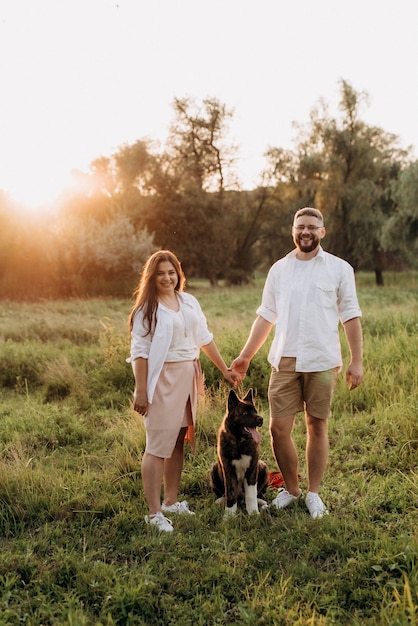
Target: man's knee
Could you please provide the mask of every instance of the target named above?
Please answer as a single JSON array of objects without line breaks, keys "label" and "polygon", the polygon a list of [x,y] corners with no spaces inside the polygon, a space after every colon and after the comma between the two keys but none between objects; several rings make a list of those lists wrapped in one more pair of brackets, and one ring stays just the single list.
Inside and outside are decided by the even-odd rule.
[{"label": "man's knee", "polygon": [[293,430],[294,416],[288,416],[286,417],[274,418],[270,419],[270,433],[273,439],[278,437],[289,436]]},{"label": "man's knee", "polygon": [[307,413],[306,416],[306,422],[308,433],[315,436],[319,436],[324,434],[328,432],[328,420],[323,418],[318,418],[311,415]]}]

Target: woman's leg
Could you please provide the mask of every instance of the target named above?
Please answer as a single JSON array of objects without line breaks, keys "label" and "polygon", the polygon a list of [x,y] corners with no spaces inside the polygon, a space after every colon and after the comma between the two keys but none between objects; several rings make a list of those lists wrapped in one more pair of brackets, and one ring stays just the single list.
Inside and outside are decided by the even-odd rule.
[{"label": "woman's leg", "polygon": [[184,439],[187,431],[187,427],[181,427],[171,458],[164,459],[164,469],[163,473],[164,477],[164,504],[169,506],[177,502],[180,483],[184,460]]},{"label": "woman's leg", "polygon": [[163,480],[164,468],[164,463],[165,459],[144,452],[142,460],[141,469],[144,492],[145,497],[149,507],[150,515],[153,515],[161,510],[161,489]]}]

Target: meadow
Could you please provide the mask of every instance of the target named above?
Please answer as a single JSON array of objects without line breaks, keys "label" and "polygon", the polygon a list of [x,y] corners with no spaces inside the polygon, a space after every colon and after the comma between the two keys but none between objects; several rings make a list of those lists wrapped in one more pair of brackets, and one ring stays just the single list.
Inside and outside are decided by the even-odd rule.
[{"label": "meadow", "polygon": [[[268,509],[251,518],[242,509],[234,519],[225,520],[209,489],[209,470],[216,457],[216,432],[222,418],[229,389],[205,357],[201,357],[206,380],[206,393],[199,406],[196,454],[187,451],[181,491],[197,515],[178,518],[174,533],[162,536],[143,522],[146,510],[139,469],[145,440],[142,418],[132,411],[133,376],[128,364],[129,342],[126,323],[132,300],[99,299],[26,303],[0,301],[0,625],[54,626],[173,625],[379,625],[404,626],[418,622],[418,277],[417,273],[386,275],[386,287],[377,288],[371,274],[357,275],[359,298],[363,313],[365,380],[360,389],[349,393],[342,372],[337,385],[330,427],[330,460],[321,491],[331,514],[320,520],[312,520],[303,504],[280,512]],[[247,286],[209,288],[204,282],[192,281],[187,289],[199,298],[226,362],[233,360],[247,337],[261,295],[262,279]],[[256,403],[265,420],[262,429],[262,458],[275,470],[269,440],[266,392],[269,374],[266,344],[254,359],[240,393],[253,386],[257,394]],[[295,425],[295,439],[301,454],[301,487],[306,487],[303,454],[305,431],[302,414]],[[270,487],[266,498],[271,502],[276,492]],[[348,350],[342,338],[346,364]]]}]

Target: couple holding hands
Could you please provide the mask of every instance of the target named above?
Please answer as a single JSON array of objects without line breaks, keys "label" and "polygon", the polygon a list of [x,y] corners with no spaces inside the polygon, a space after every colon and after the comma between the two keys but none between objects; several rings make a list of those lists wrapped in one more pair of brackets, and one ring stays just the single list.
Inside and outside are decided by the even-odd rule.
[{"label": "couple holding hands", "polygon": [[[296,414],[304,410],[307,430],[306,459],[308,485],[305,501],[312,518],[318,518],[329,512],[318,493],[328,458],[328,419],[331,414],[331,400],[342,362],[338,323],[343,325],[351,357],[346,373],[347,382],[352,390],[362,382],[362,330],[353,269],[347,262],[324,251],[320,243],[325,233],[323,216],[317,209],[306,206],[295,213],[291,234],[296,248],[271,266],[267,276],[260,305],[246,343],[238,357],[227,367],[208,328],[205,316],[196,298],[184,291],[185,277],[180,263],[175,254],[167,250],[156,251],[145,263],[136,292],[136,300],[130,315],[131,347],[130,359],[135,377],[133,408],[145,417],[146,445],[141,467],[144,493],[149,509],[145,521],[163,531],[173,531],[170,514],[193,514],[186,501],[178,502],[178,495],[184,458],[184,444],[187,440],[193,448],[198,393],[203,394],[203,380],[199,359],[200,349],[206,354],[230,384],[236,386],[243,381],[252,358],[266,340],[273,326],[275,331],[268,358],[272,368],[268,391],[272,450],[285,483],[272,504],[279,509],[287,507],[303,496],[299,486],[298,455],[291,435]],[[161,487],[164,486],[164,497],[161,503]]]}]

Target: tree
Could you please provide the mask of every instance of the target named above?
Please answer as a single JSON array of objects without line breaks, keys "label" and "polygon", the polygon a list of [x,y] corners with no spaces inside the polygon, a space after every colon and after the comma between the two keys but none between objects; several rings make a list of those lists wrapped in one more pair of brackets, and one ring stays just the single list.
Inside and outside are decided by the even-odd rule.
[{"label": "tree", "polygon": [[[61,221],[55,232],[55,248],[60,251],[59,257],[60,265],[61,283],[67,286],[67,295],[84,295],[113,294],[126,295],[125,288],[131,289],[134,279],[138,278],[141,269],[147,258],[156,248],[152,237],[146,229],[139,232],[135,229],[127,216],[120,214],[105,222],[100,222],[92,218],[82,222],[74,217],[65,222]],[[62,245],[65,240],[66,246]]]},{"label": "tree", "polygon": [[280,257],[287,253],[292,247],[291,228],[295,211],[304,206],[314,206],[315,202],[322,180],[323,163],[321,155],[305,152],[298,147],[295,151],[285,150],[280,148],[270,147],[265,153],[266,167],[262,175],[265,187],[268,191],[268,200],[267,200],[260,231],[260,245],[261,257],[267,266],[271,265],[272,260]]},{"label": "tree", "polygon": [[190,98],[174,99],[174,117],[164,153],[159,155],[158,166],[154,168],[154,175],[151,182],[154,191],[146,210],[146,223],[150,231],[155,233],[155,244],[173,249],[182,260],[189,274],[208,278],[214,285],[230,265],[231,251],[228,224],[228,202],[224,199],[227,186],[233,179],[231,171],[233,148],[226,140],[227,126],[231,113],[217,99],[206,99],[200,104]]},{"label": "tree", "polygon": [[158,166],[158,155],[151,153],[151,144],[147,141],[136,141],[133,145],[126,144],[122,146],[110,157],[100,157],[92,161],[87,172],[73,171],[76,184],[72,194],[67,194],[60,202],[60,213],[63,218],[75,217],[81,221],[94,219],[100,222],[106,222],[110,219],[119,215],[127,215],[133,224],[139,228],[143,228],[145,224],[141,220],[141,213],[149,195],[153,193],[152,180],[155,176],[155,171]]},{"label": "tree", "polygon": [[315,189],[315,206],[323,212],[326,220],[328,248],[332,252],[345,258],[357,269],[374,269],[377,284],[382,284],[386,258],[382,243],[383,226],[396,209],[391,193],[392,184],[398,177],[408,153],[398,147],[398,138],[377,127],[369,126],[360,119],[360,109],[367,100],[367,93],[355,91],[347,81],[341,81],[341,97],[339,105],[342,117],[338,120],[330,116],[324,102],[312,110],[309,128],[301,131],[298,149],[300,166],[313,165],[312,173],[317,181]]},{"label": "tree", "polygon": [[403,170],[398,180],[393,183],[393,197],[396,203],[396,210],[384,226],[382,239],[385,249],[395,254],[400,258],[407,262],[411,267],[418,268],[418,161],[415,161]]},{"label": "tree", "polygon": [[227,122],[232,118],[232,111],[215,98],[206,98],[200,104],[191,98],[175,99],[173,105],[175,118],[171,126],[167,144],[169,152],[172,156],[172,166],[187,188],[192,184],[196,189],[203,191],[217,191],[221,193],[230,184],[232,177],[231,166],[233,165],[235,148],[226,142]]}]

